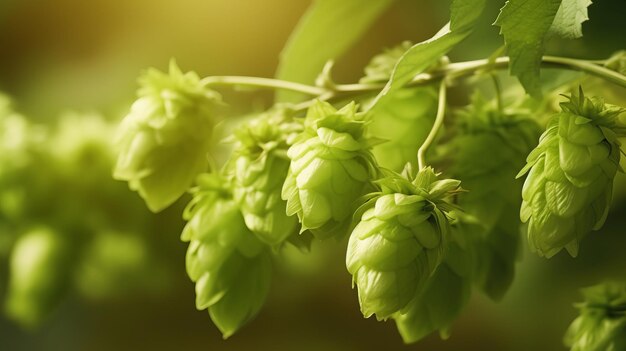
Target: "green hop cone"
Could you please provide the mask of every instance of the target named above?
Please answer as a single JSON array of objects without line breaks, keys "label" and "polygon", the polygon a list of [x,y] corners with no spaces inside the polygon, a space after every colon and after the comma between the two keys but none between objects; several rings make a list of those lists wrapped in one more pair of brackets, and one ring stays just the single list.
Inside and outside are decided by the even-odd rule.
[{"label": "green hop cone", "polygon": [[[396,171],[401,171],[407,162],[415,162],[415,155],[430,131],[436,114],[438,97],[436,87],[432,86],[415,87],[397,90],[383,102],[378,104],[372,112],[372,119],[368,128],[369,134],[374,137],[386,141],[373,147],[372,151],[380,166]],[[403,43],[374,57],[365,69],[366,76],[360,79],[362,83],[386,82],[390,78],[395,65],[402,55],[413,45],[409,41]]]},{"label": "green hop cone", "polygon": [[133,104],[129,113],[121,123],[119,137],[120,150],[114,173],[115,179],[128,181],[131,189],[138,191],[152,211],[159,211],[176,201],[192,184],[196,176],[207,169],[208,165],[206,155],[209,148],[214,122],[214,108],[220,101],[219,94],[204,87],[195,72],[182,73],[172,60],[169,75],[154,69],[149,70],[138,80],[141,86],[138,92],[139,98]]},{"label": "green hop cone", "polygon": [[46,228],[38,228],[30,231],[19,237],[11,253],[10,262],[10,275],[5,308],[6,314],[12,319],[26,327],[34,327],[55,309],[69,283],[72,259],[72,248],[65,238]]},{"label": "green hop cone", "polygon": [[567,102],[561,103],[562,111],[554,116],[542,136],[536,149],[531,152],[527,159],[527,165],[521,170],[520,175],[529,172],[522,191],[523,200],[520,212],[520,216],[523,222],[528,222],[528,238],[531,248],[543,256],[551,257],[565,247],[572,257],[577,255],[580,240],[590,231],[600,229],[607,217],[611,201],[614,176],[619,168],[620,146],[616,133],[619,129],[617,117],[622,109],[605,104],[598,99],[585,98],[581,90],[578,95],[573,94]]},{"label": "green hop cone", "polygon": [[286,214],[286,201],[281,198],[282,187],[289,169],[290,161],[286,154],[288,147],[288,139],[298,133],[302,128],[301,123],[289,122],[282,111],[275,111],[258,117],[245,124],[235,131],[236,144],[234,154],[234,197],[239,204],[247,226],[252,231],[264,242],[273,246],[279,245],[287,238],[298,230],[298,218]]},{"label": "green hop cone", "polygon": [[471,293],[473,281],[473,270],[476,258],[467,233],[465,227],[461,227],[457,224],[452,228],[449,242],[443,262],[439,265],[433,276],[427,281],[424,289],[416,294],[404,311],[393,316],[400,334],[405,343],[412,343],[420,340],[433,332],[439,330],[440,336],[445,339],[449,337],[452,324],[468,303]]},{"label": "green hop cone", "polygon": [[453,127],[454,134],[449,143],[444,146],[442,158],[449,164],[448,174],[452,177],[460,180],[468,191],[459,197],[458,204],[478,225],[466,225],[467,234],[472,236],[477,251],[476,284],[491,298],[497,300],[503,297],[514,279],[515,267],[521,247],[520,223],[518,213],[521,202],[522,181],[514,179],[518,170],[524,166],[526,156],[536,145],[540,132],[539,125],[531,118],[522,114],[503,113],[476,94],[470,106],[458,114],[457,122]]},{"label": "green hop cone", "polygon": [[616,52],[606,61],[605,66],[606,67],[623,75],[626,75],[626,50],[621,50]]},{"label": "green hop cone", "polygon": [[575,319],[567,330],[564,340],[565,344],[573,351],[617,351],[626,350],[626,284],[613,282],[582,289],[586,301],[577,305],[580,311],[580,316]]},{"label": "green hop cone", "polygon": [[396,313],[403,311],[415,295],[419,293],[442,260],[449,226],[445,212],[451,209],[451,205],[446,202],[445,198],[459,190],[459,180],[438,180],[431,167],[423,169],[413,178],[408,166],[403,176],[394,173],[376,182],[380,187],[380,192],[370,194],[371,198],[359,210],[360,220],[351,233],[346,258],[347,268],[358,288],[359,300],[363,315],[367,318],[375,313],[378,320],[386,319]]},{"label": "green hop cone", "polygon": [[309,229],[318,238],[325,238],[335,235],[340,235],[346,230],[359,198],[363,195],[376,172],[374,159],[370,151],[372,140],[365,137],[365,122],[357,119],[355,103],[350,103],[338,111],[327,102],[317,101],[309,108],[305,121],[305,130],[296,137],[287,154],[291,160],[290,168],[282,190],[282,198],[287,201],[287,215],[297,214],[302,226],[302,231]]},{"label": "green hop cone", "polygon": [[387,49],[373,57],[365,68],[365,76],[360,79],[360,83],[374,83],[387,82],[391,76],[398,61],[405,52],[413,46],[413,43],[409,41],[405,41],[389,49]]},{"label": "green hop cone", "polygon": [[186,261],[187,271],[192,281],[196,282],[196,307],[200,310],[207,308],[213,321],[222,333],[224,338],[228,338],[258,314],[269,292],[271,276],[271,258],[267,247],[247,228],[236,201],[232,197],[230,185],[223,177],[211,174],[206,174],[199,177],[198,186],[194,191],[194,198],[185,211],[184,217],[188,221],[182,233],[182,240],[190,242],[187,252]]}]

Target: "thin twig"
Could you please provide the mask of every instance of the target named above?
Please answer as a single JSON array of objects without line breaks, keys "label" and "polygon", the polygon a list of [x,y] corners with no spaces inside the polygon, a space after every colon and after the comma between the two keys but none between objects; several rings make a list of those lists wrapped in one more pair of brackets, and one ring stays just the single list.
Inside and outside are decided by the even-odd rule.
[{"label": "thin twig", "polygon": [[420,147],[417,154],[418,164],[420,170],[426,167],[425,154],[428,149],[434,140],[437,134],[443,123],[445,115],[446,97],[446,83],[445,79],[442,79],[440,85],[439,91],[437,112],[435,120],[433,126],[426,139]]}]

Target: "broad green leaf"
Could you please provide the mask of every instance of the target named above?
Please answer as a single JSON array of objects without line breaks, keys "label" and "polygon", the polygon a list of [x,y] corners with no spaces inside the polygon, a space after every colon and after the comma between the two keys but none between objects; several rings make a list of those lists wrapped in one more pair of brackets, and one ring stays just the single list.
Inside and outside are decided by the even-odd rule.
[{"label": "broad green leaf", "polygon": [[481,15],[485,0],[453,0],[450,9],[450,27],[452,31],[471,29],[471,28]]},{"label": "broad green leaf", "polygon": [[546,35],[549,31],[561,4],[561,0],[509,0],[501,10],[495,24],[500,26],[500,32],[504,37],[505,43],[510,61],[510,74],[517,76],[526,91],[533,96],[541,96],[541,90],[539,77],[540,73],[540,65],[544,50],[544,42]]},{"label": "broad green leaf", "polygon": [[[303,83],[313,83],[327,61],[339,57],[368,29],[373,22],[394,0],[378,0],[374,1],[352,0],[316,0],[307,11],[290,37],[282,52],[276,76],[279,79]],[[301,100],[302,94],[286,91],[277,91],[276,100],[281,102]]]},{"label": "broad green leaf", "polygon": [[414,45],[404,53],[396,65],[390,79],[385,87],[378,96],[372,108],[387,96],[394,91],[408,83],[416,75],[422,73],[437,62],[437,61],[470,34],[474,24],[482,12],[486,0],[456,0],[452,2],[451,11],[451,22],[447,24],[436,34],[432,38]]},{"label": "broad green leaf", "polygon": [[592,0],[563,0],[557,12],[549,31],[551,34],[555,34],[568,39],[573,39],[582,37],[582,22],[589,20],[587,8],[592,4]]}]

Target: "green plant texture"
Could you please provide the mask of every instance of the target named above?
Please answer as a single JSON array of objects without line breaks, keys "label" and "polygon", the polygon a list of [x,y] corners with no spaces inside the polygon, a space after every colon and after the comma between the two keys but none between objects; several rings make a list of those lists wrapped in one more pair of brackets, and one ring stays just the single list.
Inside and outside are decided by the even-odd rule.
[{"label": "green plant texture", "polygon": [[[372,7],[352,1],[333,2],[317,0],[287,42],[276,78],[213,76],[201,79],[172,67],[169,75],[151,70],[141,82],[140,97],[124,121],[122,147],[115,176],[137,190],[152,210],[159,210],[175,200],[208,165],[201,160],[215,114],[210,107],[220,101],[213,89],[228,86],[276,89],[277,105],[245,122],[233,133],[234,146],[231,158],[224,165],[198,177],[185,218],[189,221],[182,238],[190,242],[186,267],[196,287],[198,309],[206,308],[226,338],[257,315],[269,290],[269,262],[293,236],[311,235],[318,240],[333,238],[341,243],[348,236],[346,261],[364,318],[375,315],[378,320],[394,319],[404,341],[415,342],[435,331],[448,338],[452,323],[466,305],[473,286],[495,300],[503,298],[512,282],[525,235],[531,250],[549,259],[564,248],[576,257],[589,231],[600,230],[609,213],[614,179],[618,173],[624,124],[619,118],[622,108],[604,103],[600,97],[586,97],[583,86],[572,78],[561,84],[572,92],[558,99],[539,77],[543,67],[580,71],[626,88],[619,58],[596,61],[544,55],[546,43],[553,37],[580,38],[590,1],[507,0],[495,21],[503,38],[503,47],[484,60],[452,62],[445,56],[482,24],[483,0],[453,0],[450,9],[450,21],[429,39],[413,44],[405,42],[374,57],[357,84],[338,84],[332,79],[333,62],[391,2],[381,2]],[[586,332],[608,345],[616,333],[583,316],[573,325],[567,339],[573,350],[585,350]],[[484,85],[494,83],[491,100],[476,92],[467,106],[451,106],[446,95],[450,85]],[[503,68],[508,68],[530,97],[519,91],[514,100],[503,98],[515,88],[500,83]],[[560,101],[561,111],[552,111],[536,101]],[[342,31],[336,42],[330,27]]]},{"label": "green plant texture", "polygon": [[[402,342],[416,344],[436,332],[443,339],[454,338],[455,322],[461,318],[474,295],[499,304],[519,276],[517,265],[524,255],[534,255],[546,267],[561,259],[575,261],[601,234],[614,209],[613,200],[621,174],[626,130],[625,102],[604,91],[626,90],[626,50],[612,46],[613,56],[593,59],[552,55],[555,41],[563,47],[582,39],[593,3],[589,0],[450,0],[448,16],[427,39],[411,38],[373,54],[361,75],[349,83],[337,83],[342,65],[336,63],[360,40],[367,41],[372,27],[397,0],[314,0],[291,34],[278,60],[275,77],[201,75],[181,69],[172,58],[167,72],[151,67],[139,76],[136,100],[118,124],[97,116],[64,116],[56,126],[41,128],[14,111],[8,98],[0,95],[0,188],[0,233],[0,258],[7,266],[5,313],[23,326],[37,326],[71,290],[93,298],[114,298],[128,281],[134,281],[137,289],[153,289],[158,283],[148,277],[165,264],[142,231],[157,231],[151,213],[173,211],[185,221],[180,239],[186,247],[185,268],[195,290],[195,309],[206,312],[225,340],[231,337],[264,312],[291,249],[305,254],[332,244],[340,248],[345,285],[352,284],[355,310],[358,302],[362,316],[394,325]],[[575,305],[580,313],[565,332],[563,343],[573,351],[626,351],[626,289],[622,280],[582,289],[585,301]],[[489,54],[477,58],[458,50],[488,28],[500,33]],[[259,90],[272,93],[253,107],[231,104],[229,98]],[[73,184],[63,199],[49,195],[58,184]],[[590,276],[596,283],[613,279],[599,271]],[[99,206],[84,194],[95,193],[107,205]],[[488,9],[497,2],[500,12]],[[125,220],[112,219],[119,211]]]}]

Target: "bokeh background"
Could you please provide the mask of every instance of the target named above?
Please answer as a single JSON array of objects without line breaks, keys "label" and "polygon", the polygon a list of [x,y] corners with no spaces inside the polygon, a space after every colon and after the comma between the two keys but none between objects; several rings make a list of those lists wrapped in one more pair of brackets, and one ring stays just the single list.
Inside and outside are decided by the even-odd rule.
[{"label": "bokeh background", "polygon": [[[184,267],[185,244],[178,240],[183,223],[180,215],[186,199],[160,214],[150,214],[137,196],[126,189],[126,184],[102,180],[119,195],[119,203],[92,204],[102,199],[88,192],[69,197],[70,184],[47,186],[45,201],[63,204],[78,198],[95,208],[108,208],[108,222],[131,223],[134,240],[126,241],[118,235],[100,245],[103,257],[125,259],[135,271],[108,284],[116,285],[115,294],[99,294],[98,279],[80,278],[44,322],[34,328],[24,328],[4,316],[0,317],[0,350],[357,350],[563,350],[562,335],[577,313],[571,304],[581,299],[577,289],[609,279],[626,279],[626,190],[626,176],[619,174],[614,207],[603,230],[589,236],[576,260],[562,253],[551,260],[540,259],[525,249],[515,282],[504,300],[496,304],[476,293],[455,326],[450,339],[442,342],[436,334],[415,345],[403,345],[393,323],[362,319],[344,262],[345,243],[327,242],[315,245],[310,255],[290,250],[277,270],[269,300],[257,319],[225,342],[205,312],[195,311],[193,285],[187,278]],[[70,111],[79,116],[98,113],[110,121],[120,120],[134,98],[138,73],[149,66],[165,69],[173,56],[184,70],[193,70],[202,75],[245,75],[273,77],[281,48],[310,2],[303,0],[144,0],[122,1],[98,0],[0,0],[0,90],[12,97],[15,109],[39,126],[54,126]],[[338,59],[334,75],[339,82],[356,82],[371,56],[404,40],[420,41],[429,37],[447,20],[448,1],[398,0],[348,53]],[[551,41],[548,53],[587,58],[604,58],[626,45],[626,6],[623,0],[603,0],[590,6],[591,21],[583,24],[584,38],[572,41]],[[489,22],[496,17],[501,1],[492,1],[477,32],[451,54],[452,60],[484,58],[502,44],[496,29]],[[242,112],[268,105],[270,95],[265,93],[226,94],[226,101]],[[611,102],[626,105],[623,88],[605,90]],[[29,170],[47,178],[46,166],[34,165]],[[454,94],[452,99],[463,100],[465,91]],[[70,213],[81,216],[80,205]],[[7,288],[0,284],[0,298]],[[118,206],[129,210],[116,212]]]}]

